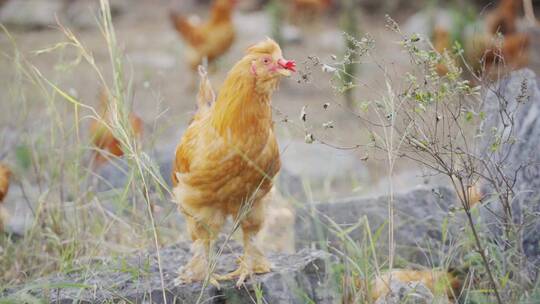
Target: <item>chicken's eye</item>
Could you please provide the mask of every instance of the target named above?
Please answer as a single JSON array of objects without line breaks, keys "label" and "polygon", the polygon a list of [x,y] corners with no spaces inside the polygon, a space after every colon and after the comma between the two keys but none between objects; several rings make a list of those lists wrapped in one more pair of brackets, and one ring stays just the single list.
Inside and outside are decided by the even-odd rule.
[{"label": "chicken's eye", "polygon": [[268,58],[263,58],[263,63],[267,65],[268,64],[272,61]]}]

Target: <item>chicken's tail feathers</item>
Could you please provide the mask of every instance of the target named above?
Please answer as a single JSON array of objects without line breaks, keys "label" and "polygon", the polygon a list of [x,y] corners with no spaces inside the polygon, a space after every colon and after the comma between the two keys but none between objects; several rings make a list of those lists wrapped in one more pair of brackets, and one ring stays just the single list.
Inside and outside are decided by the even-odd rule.
[{"label": "chicken's tail feathers", "polygon": [[199,65],[198,70],[199,75],[200,79],[199,89],[197,97],[197,103],[199,110],[209,109],[212,104],[215,100],[215,94],[212,87],[208,77],[208,74],[205,68],[201,65]]}]

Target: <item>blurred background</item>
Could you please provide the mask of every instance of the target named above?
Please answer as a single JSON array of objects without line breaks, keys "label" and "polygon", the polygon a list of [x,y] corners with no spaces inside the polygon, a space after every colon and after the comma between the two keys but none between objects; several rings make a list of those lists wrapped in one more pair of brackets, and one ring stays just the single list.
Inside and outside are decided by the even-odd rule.
[{"label": "blurred background", "polygon": [[[388,186],[386,158],[365,147],[370,135],[354,113],[361,110],[363,101],[377,98],[385,89],[385,71],[399,77],[409,70],[411,62],[398,43],[401,37],[388,28],[387,14],[398,23],[404,35],[416,33],[439,53],[452,53],[457,44],[462,47],[470,65],[463,66],[465,77],[480,84],[478,74],[493,72],[496,65],[499,74],[527,66],[540,73],[540,34],[533,14],[540,9],[540,1],[394,0],[153,0],[111,0],[111,11],[119,49],[125,57],[124,70],[129,89],[126,101],[131,112],[138,117],[142,130],[142,150],[156,160],[165,182],[169,181],[170,164],[176,147],[195,110],[195,99],[198,76],[193,67],[208,62],[211,83],[218,90],[228,71],[250,45],[271,36],[279,42],[286,58],[297,60],[298,72],[288,79],[284,79],[273,98],[274,118],[282,153],[283,169],[278,186],[283,196],[301,194],[295,201],[330,201],[349,196],[372,196],[386,193]],[[0,144],[2,161],[10,164],[16,179],[4,204],[13,216],[7,224],[15,231],[23,231],[33,226],[38,203],[45,201],[60,207],[64,202],[93,201],[88,193],[96,189],[111,189],[121,178],[115,178],[118,165],[105,162],[94,170],[87,170],[93,143],[91,111],[81,106],[74,115],[73,105],[44,83],[45,78],[82,104],[98,109],[103,101],[102,82],[113,83],[109,45],[105,40],[99,17],[99,0],[0,0],[0,23],[4,26],[0,39]],[[424,169],[400,159],[395,168],[395,191],[403,191],[420,185],[444,183]],[[156,199],[155,212],[162,212],[163,220],[179,221],[179,217],[166,195]],[[102,177],[87,184],[69,177],[82,173]],[[355,80],[335,74],[334,65],[342,65]],[[21,279],[16,269],[5,267],[13,272],[5,277],[5,281]],[[104,77],[102,81],[93,67],[84,60],[89,55]],[[175,238],[177,225],[166,226],[164,231]],[[88,53],[75,46],[69,35],[74,35]],[[363,50],[373,52],[368,59],[359,57]],[[292,215],[285,212],[278,216],[292,222]],[[444,76],[447,67],[440,65],[437,72]],[[214,47],[200,45],[209,40],[216,42]],[[214,28],[210,25],[214,19],[224,21]],[[140,225],[130,229],[146,231],[142,220]],[[110,211],[121,207],[113,202]],[[75,142],[83,148],[74,149]],[[149,242],[141,242],[143,249]]]},{"label": "blurred background", "polygon": [[[304,105],[320,136],[337,146],[349,146],[361,143],[363,134],[353,134],[342,131],[358,125],[357,118],[342,107],[350,108],[352,99],[357,103],[371,98],[382,89],[382,74],[375,72],[383,65],[391,65],[397,74],[406,69],[408,58],[397,46],[398,37],[386,27],[386,13],[398,22],[404,34],[418,33],[431,40],[438,51],[451,50],[457,40],[468,52],[484,34],[494,37],[497,29],[504,35],[517,35],[518,44],[504,63],[512,68],[528,65],[538,72],[540,56],[534,45],[539,44],[521,1],[473,1],[459,0],[449,1],[427,0],[408,1],[336,0],[236,0],[231,12],[235,39],[227,46],[218,46],[218,55],[212,58],[211,81],[217,89],[228,71],[248,46],[267,37],[273,37],[281,43],[285,56],[298,61],[300,72],[282,83],[281,89],[274,98],[276,121],[281,138],[280,143],[286,151],[283,155],[285,170],[323,182],[321,199],[351,194],[351,190],[360,193],[375,193],[386,188],[377,184],[381,177],[376,156],[360,150],[342,151],[322,145],[304,146],[305,131],[280,121],[287,117],[296,119]],[[197,75],[191,68],[190,42],[175,28],[171,13],[190,22],[203,24],[211,19],[212,1],[179,0],[163,1],[141,1],[113,0],[111,6],[118,42],[127,59],[127,69],[133,85],[133,109],[155,132],[151,138],[145,138],[168,153],[172,152],[194,110],[194,100]],[[0,21],[15,38],[17,46],[45,76],[54,74],[56,81],[87,105],[97,106],[99,102],[100,83],[91,69],[77,65],[78,55],[68,48],[60,52],[34,52],[52,47],[65,39],[57,23],[69,28],[91,52],[98,66],[107,67],[109,60],[108,49],[98,26],[99,1],[87,0],[3,0],[0,9]],[[312,68],[313,61],[332,62],[332,56],[342,57],[349,46],[342,32],[349,32],[358,38],[367,35],[373,39],[379,63],[371,60],[353,66],[355,75],[363,85],[340,97],[332,88],[331,78],[318,67]],[[39,115],[26,114],[24,119],[15,119],[12,111],[3,111],[1,123],[12,128],[33,130],[40,125]],[[13,62],[3,57],[0,80],[4,86],[14,77],[14,70],[9,66]],[[20,111],[20,103],[9,96],[7,87],[0,92],[3,103],[16,112]],[[1,35],[0,45],[3,52],[9,52],[13,42],[5,35]],[[479,62],[487,46],[470,58],[470,62]],[[408,177],[399,180],[407,187],[419,180]],[[333,121],[333,128],[323,128],[322,123]],[[347,179],[344,187],[332,179]],[[327,111],[319,111],[327,103],[333,104]],[[530,36],[533,41],[522,42],[523,35]],[[110,82],[110,69],[103,69]],[[496,17],[507,18],[498,23],[493,21]],[[28,90],[30,100],[37,98]],[[533,5],[540,6],[539,1],[530,1]],[[361,160],[369,156],[369,164]]]}]

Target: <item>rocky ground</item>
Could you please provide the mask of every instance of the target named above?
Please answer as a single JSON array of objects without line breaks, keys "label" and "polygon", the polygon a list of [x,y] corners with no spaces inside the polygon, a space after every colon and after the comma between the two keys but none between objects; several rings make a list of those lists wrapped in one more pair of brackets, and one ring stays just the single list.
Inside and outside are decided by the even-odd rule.
[{"label": "rocky ground", "polygon": [[[337,261],[336,257],[321,251],[300,251],[292,255],[274,254],[268,256],[274,268],[271,273],[257,276],[241,288],[234,287],[234,282],[222,282],[220,287],[198,283],[175,286],[173,282],[180,264],[186,263],[189,256],[189,245],[184,243],[161,250],[160,255],[165,286],[165,294],[163,294],[160,274],[155,253],[148,253],[96,262],[95,272],[82,275],[77,273],[49,277],[36,282],[32,294],[40,298],[49,294],[51,303],[96,303],[126,301],[133,303],[198,303],[199,296],[204,303],[251,303],[259,291],[268,303],[304,303],[305,299],[311,299],[317,303],[339,303],[339,295],[337,286],[333,286],[332,273]],[[237,254],[241,249],[238,245],[228,243],[220,257],[216,269],[216,273],[225,273],[235,270]],[[223,242],[217,246],[224,246]],[[64,287],[55,286],[69,285]]]}]

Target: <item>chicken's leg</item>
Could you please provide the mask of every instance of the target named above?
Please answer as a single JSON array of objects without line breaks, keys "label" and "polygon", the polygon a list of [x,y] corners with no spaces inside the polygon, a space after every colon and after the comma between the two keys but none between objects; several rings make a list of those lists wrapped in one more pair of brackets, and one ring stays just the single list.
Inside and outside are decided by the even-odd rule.
[{"label": "chicken's leg", "polygon": [[218,277],[221,280],[229,280],[238,277],[236,285],[239,288],[250,275],[261,273],[266,273],[271,271],[271,265],[262,252],[258,247],[256,243],[256,236],[262,227],[264,219],[264,212],[263,203],[262,200],[253,205],[245,218],[241,220],[241,226],[243,234],[243,238],[244,252],[243,256],[239,258],[239,265],[238,269],[226,275]]},{"label": "chicken's leg", "polygon": [[219,288],[219,284],[215,278],[215,276],[212,272],[210,261],[213,244],[224,222],[225,217],[217,210],[208,209],[197,212],[199,218],[187,217],[187,226],[192,238],[193,242],[191,250],[193,256],[189,262],[180,269],[179,275],[175,280],[175,285],[194,282],[195,281],[202,281],[208,278],[209,282],[213,285]]}]

